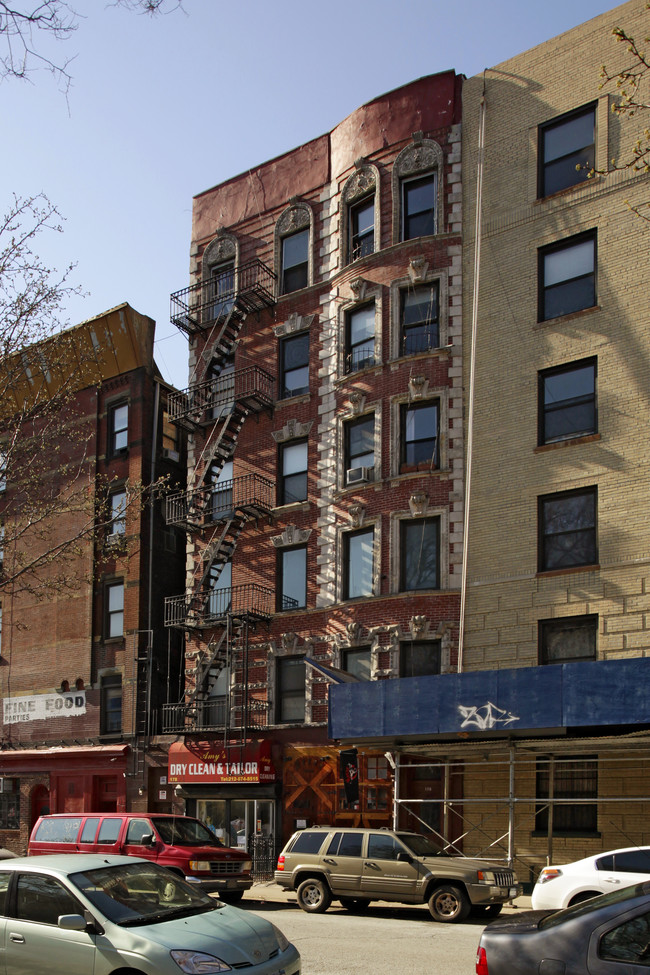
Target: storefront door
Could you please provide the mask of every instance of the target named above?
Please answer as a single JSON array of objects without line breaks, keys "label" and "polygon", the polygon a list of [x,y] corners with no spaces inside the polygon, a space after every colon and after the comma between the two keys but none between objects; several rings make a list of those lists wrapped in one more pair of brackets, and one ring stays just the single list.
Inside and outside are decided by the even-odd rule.
[{"label": "storefront door", "polygon": [[265,799],[199,799],[197,803],[197,817],[206,823],[219,839],[226,845],[241,849],[252,853],[255,836],[274,837],[274,801]]}]

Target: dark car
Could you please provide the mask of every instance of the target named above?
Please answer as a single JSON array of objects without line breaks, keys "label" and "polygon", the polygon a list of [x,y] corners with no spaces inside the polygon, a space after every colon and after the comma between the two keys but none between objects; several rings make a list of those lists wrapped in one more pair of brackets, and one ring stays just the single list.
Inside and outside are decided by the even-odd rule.
[{"label": "dark car", "polygon": [[636,966],[650,967],[650,881],[602,895],[561,911],[531,911],[495,920],[484,929],[479,942],[476,963],[476,975],[529,975],[534,972],[563,975],[624,975],[639,970]]}]

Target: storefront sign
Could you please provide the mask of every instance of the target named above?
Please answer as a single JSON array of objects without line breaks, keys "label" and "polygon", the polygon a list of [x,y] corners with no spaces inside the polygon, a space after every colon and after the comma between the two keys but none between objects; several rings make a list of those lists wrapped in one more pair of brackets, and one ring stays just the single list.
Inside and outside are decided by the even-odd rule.
[{"label": "storefront sign", "polygon": [[74,717],[86,714],[86,698],[85,691],[77,691],[69,693],[60,693],[37,695],[22,697],[5,698],[3,702],[3,723],[8,724],[49,719],[55,717]]},{"label": "storefront sign", "polygon": [[230,749],[204,742],[188,747],[177,743],[171,744],[169,752],[169,783],[199,783],[203,784],[216,783],[267,783],[276,781],[276,774],[270,758],[270,742],[249,743],[242,748],[234,747]]}]

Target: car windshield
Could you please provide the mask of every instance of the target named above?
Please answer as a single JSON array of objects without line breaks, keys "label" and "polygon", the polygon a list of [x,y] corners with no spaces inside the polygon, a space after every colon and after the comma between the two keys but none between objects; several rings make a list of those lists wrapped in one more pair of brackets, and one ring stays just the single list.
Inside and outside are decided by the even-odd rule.
[{"label": "car windshield", "polygon": [[201,891],[196,889],[176,874],[153,863],[136,861],[131,864],[106,866],[93,870],[71,874],[69,879],[108,920],[121,925],[147,924],[220,908],[220,903]]},{"label": "car windshield", "polygon": [[223,846],[220,841],[201,821],[194,819],[184,819],[171,816],[167,817],[158,817],[153,820],[154,826],[161,838],[167,845],[188,846]]},{"label": "car windshield", "polygon": [[643,894],[646,890],[646,884],[639,884],[617,890],[612,892],[597,896],[587,901],[582,902],[576,905],[554,913],[541,919],[538,926],[542,929],[559,925],[573,919],[587,914],[606,906],[630,900]]},{"label": "car windshield", "polygon": [[416,856],[437,856],[442,855],[442,850],[430,837],[416,834],[403,834],[399,833],[398,837],[403,844]]}]

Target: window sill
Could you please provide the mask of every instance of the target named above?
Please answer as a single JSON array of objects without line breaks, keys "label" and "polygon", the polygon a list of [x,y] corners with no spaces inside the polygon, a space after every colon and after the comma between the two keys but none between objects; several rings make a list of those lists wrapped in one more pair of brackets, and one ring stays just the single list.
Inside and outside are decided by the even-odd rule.
[{"label": "window sill", "polygon": [[289,514],[295,512],[308,512],[311,507],[311,503],[308,499],[298,502],[294,502],[277,506],[272,509],[272,514],[273,516]]},{"label": "window sill", "polygon": [[538,321],[532,328],[539,329],[557,324],[571,321],[585,316],[602,309],[600,305],[596,304],[564,315]]},{"label": "window sill", "polygon": [[291,396],[286,396],[276,401],[274,408],[277,409],[287,405],[292,405],[303,402],[308,402],[310,398],[310,392],[301,393]]},{"label": "window sill", "polygon": [[[581,838],[600,839],[602,835],[600,831],[579,830],[573,831],[560,831],[552,830],[552,836],[558,838]],[[535,838],[545,838],[549,835],[547,830],[533,830],[530,835]],[[596,798],[593,803],[597,803]]]},{"label": "window sill", "polygon": [[546,570],[539,570],[536,574],[537,577],[552,577],[583,572],[591,572],[600,570],[600,564],[597,563],[568,567],[560,569]]},{"label": "window sill", "polygon": [[588,187],[593,187],[602,182],[602,178],[599,173],[594,176],[571,185],[548,195],[542,196],[537,196],[533,205],[539,205],[560,200],[575,193],[583,190]]},{"label": "window sill", "polygon": [[546,444],[539,445],[534,449],[534,453],[542,453],[561,448],[573,446],[600,441],[602,437],[600,433],[594,433],[572,438],[568,438],[564,440],[551,442]]}]

